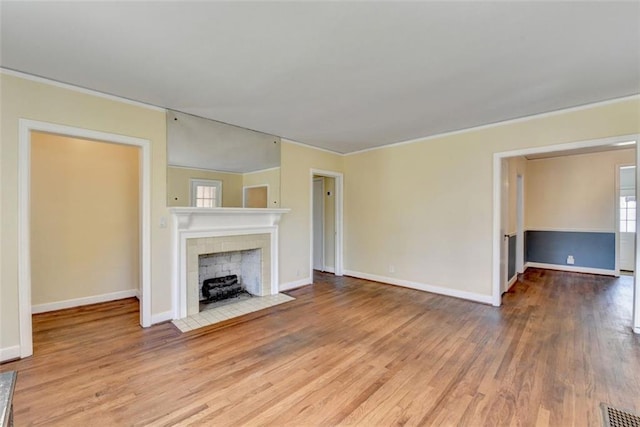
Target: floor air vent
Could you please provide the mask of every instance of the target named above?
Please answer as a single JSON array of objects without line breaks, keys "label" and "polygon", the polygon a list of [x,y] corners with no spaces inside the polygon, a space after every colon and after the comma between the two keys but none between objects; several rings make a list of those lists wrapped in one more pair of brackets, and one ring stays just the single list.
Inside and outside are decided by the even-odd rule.
[{"label": "floor air vent", "polygon": [[640,427],[640,416],[636,415],[632,413],[611,407],[603,403],[601,406],[603,411],[604,423],[604,427]]}]

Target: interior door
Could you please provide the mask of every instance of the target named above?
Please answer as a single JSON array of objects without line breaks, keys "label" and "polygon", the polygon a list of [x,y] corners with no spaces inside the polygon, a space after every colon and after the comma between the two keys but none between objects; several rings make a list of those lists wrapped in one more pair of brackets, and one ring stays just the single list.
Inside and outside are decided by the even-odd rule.
[{"label": "interior door", "polygon": [[635,245],[636,223],[636,203],[635,180],[635,166],[624,166],[619,168],[619,183],[620,187],[618,200],[619,220],[619,264],[620,270],[627,271],[634,271],[635,267]]},{"label": "interior door", "polygon": [[313,183],[313,265],[313,269],[323,271],[324,269],[324,199],[323,195],[324,191],[324,183],[323,178],[314,178]]}]

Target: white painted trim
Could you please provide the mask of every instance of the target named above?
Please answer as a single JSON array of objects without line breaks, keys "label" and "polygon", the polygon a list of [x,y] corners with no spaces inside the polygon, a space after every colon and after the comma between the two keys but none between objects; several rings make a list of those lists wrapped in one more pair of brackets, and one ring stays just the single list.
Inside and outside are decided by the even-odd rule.
[{"label": "white painted trim", "polygon": [[[440,133],[433,135],[421,137],[360,150],[342,154],[345,156],[349,156],[377,150],[428,141],[441,138],[482,130],[540,119],[547,117],[579,111],[633,100],[640,99],[640,94],[628,96],[572,107],[511,119],[447,132]],[[532,152],[526,154],[537,154]]]},{"label": "white painted trim", "polygon": [[257,185],[243,186],[242,207],[246,209],[246,190],[252,188],[266,187],[267,189],[267,207],[269,206],[270,200],[270,188],[269,184],[255,184]]},{"label": "white painted trim", "polygon": [[584,267],[577,266],[573,265],[565,265],[551,264],[535,262],[527,262],[526,267],[546,269],[561,271],[592,274],[612,276],[616,276],[615,270]]},{"label": "white painted trim", "polygon": [[533,227],[525,229],[525,232],[530,231],[540,231],[563,232],[570,232],[591,233],[615,233],[615,229],[598,229],[576,228],[565,228],[543,227]]},{"label": "white painted trim", "polygon": [[507,291],[510,290],[510,289],[517,280],[518,278],[518,273],[516,272],[512,278],[510,278],[507,284]]},{"label": "white painted trim", "polygon": [[335,273],[335,271],[334,267],[330,267],[325,265],[323,268],[323,272]]},{"label": "white painted trim", "polygon": [[138,291],[136,288],[131,290],[127,290],[92,296],[59,301],[50,303],[32,305],[32,314],[36,314],[59,310],[83,306],[128,298],[137,297]]},{"label": "white painted trim", "polygon": [[151,322],[153,325],[161,323],[172,320],[173,318],[173,313],[170,309],[169,311],[161,312],[162,313],[153,314],[151,318]]},{"label": "white painted trim", "polygon": [[[590,140],[572,142],[547,146],[528,148],[494,153],[493,158],[493,228],[492,232],[493,238],[492,259],[492,305],[501,306],[500,277],[500,246],[502,238],[500,229],[501,211],[501,160],[505,158],[521,156],[525,155],[567,150],[588,147],[605,146],[631,140],[640,141],[640,134],[633,134]],[[634,305],[634,325],[640,326],[640,282],[635,282],[634,290],[635,294]],[[640,267],[640,257],[638,257],[638,241],[636,241],[636,268]],[[636,188],[640,179],[640,168],[637,168]],[[640,165],[640,150],[636,150],[637,157],[636,162]],[[635,237],[638,239],[638,232]]]},{"label": "white painted trim", "polygon": [[284,142],[293,145],[301,146],[302,147],[317,150],[323,152],[340,156],[346,156],[344,155],[346,154],[335,151],[328,149],[323,148],[308,144],[293,140],[285,137],[281,137],[281,143]]},{"label": "white painted trim", "polygon": [[[322,238],[320,254],[320,260],[319,265],[323,267],[320,268],[324,271],[325,255],[325,205],[324,194],[325,192],[324,177],[315,176],[313,179],[314,186],[312,188],[312,195],[311,193],[312,203],[311,207],[313,211],[315,208],[316,208],[315,203],[315,184],[316,182],[320,183],[321,187],[320,193],[321,215],[321,232]],[[312,244],[312,259],[315,254],[315,244]],[[313,212],[312,213],[312,226],[314,232],[316,223],[313,220]],[[313,237],[312,242],[315,243],[315,233],[312,232]],[[315,270],[315,261],[312,266],[313,270]]]},{"label": "white painted trim", "polygon": [[225,171],[210,169],[191,167],[172,164],[168,164],[167,166],[173,168],[185,169],[192,170],[207,172],[221,173],[225,174],[236,175],[244,175],[243,173],[239,172],[233,172]]},{"label": "white painted trim", "polygon": [[20,346],[16,345],[17,346],[13,346],[4,348],[0,348],[0,362],[5,362],[18,359],[21,357],[21,350]]},{"label": "white painted trim", "polygon": [[74,85],[38,76],[0,67],[0,74],[16,77],[31,81],[69,90],[80,93],[90,95],[104,99],[115,101],[134,106],[162,112],[166,112],[165,108],[126,98]]},{"label": "white painted trim", "polygon": [[279,285],[279,292],[281,292],[297,288],[304,286],[311,285],[313,281],[311,277],[306,278],[294,281],[283,283]]},{"label": "white painted trim", "polygon": [[140,164],[140,265],[141,296],[140,323],[143,327],[151,326],[151,162],[151,144],[149,140],[127,136],[45,122],[23,119],[19,119],[18,187],[18,277],[19,299],[20,337],[21,358],[33,355],[31,313],[31,270],[30,247],[30,162],[31,131],[38,131],[76,138],[139,147],[141,151]]},{"label": "white painted trim", "polygon": [[[638,252],[640,244],[640,233],[636,232],[635,251],[635,261],[634,282],[633,303],[632,328],[635,333],[640,333],[640,281],[637,275],[640,273],[640,257]],[[640,183],[640,149],[636,148],[636,180],[635,184],[636,194],[636,200],[637,200],[639,181]],[[637,209],[636,211],[636,225],[639,215]],[[637,143],[640,142],[640,138],[636,139]]]},{"label": "white painted trim", "polygon": [[248,175],[252,174],[268,172],[270,171],[282,169],[281,168],[280,166],[275,166],[277,167],[273,167],[259,170],[247,172],[242,173],[242,175]]},{"label": "white painted trim", "polygon": [[344,273],[344,260],[343,256],[344,240],[343,208],[344,204],[344,179],[343,174],[338,172],[315,169],[310,169],[309,190],[309,204],[310,210],[309,214],[310,236],[309,259],[309,270],[311,275],[313,271],[313,180],[314,176],[330,177],[335,179],[335,229],[334,274],[341,277]]},{"label": "white painted trim", "polygon": [[515,267],[516,275],[524,272],[524,235],[525,233],[524,228],[525,200],[525,176],[518,172],[516,175],[516,254]]},{"label": "white painted trim", "polygon": [[344,270],[345,275],[372,281],[399,286],[428,292],[476,302],[486,304],[492,304],[492,297],[488,295],[484,295],[470,292],[441,287],[405,280],[348,270]]}]

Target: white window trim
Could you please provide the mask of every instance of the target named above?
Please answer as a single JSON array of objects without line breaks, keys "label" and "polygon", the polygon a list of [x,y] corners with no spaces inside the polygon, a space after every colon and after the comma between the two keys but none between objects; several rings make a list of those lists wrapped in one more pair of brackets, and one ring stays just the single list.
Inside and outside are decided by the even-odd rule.
[{"label": "white window trim", "polygon": [[195,208],[197,186],[212,186],[217,187],[216,196],[216,207],[222,207],[223,187],[223,183],[221,180],[199,179],[190,179],[190,206]]}]

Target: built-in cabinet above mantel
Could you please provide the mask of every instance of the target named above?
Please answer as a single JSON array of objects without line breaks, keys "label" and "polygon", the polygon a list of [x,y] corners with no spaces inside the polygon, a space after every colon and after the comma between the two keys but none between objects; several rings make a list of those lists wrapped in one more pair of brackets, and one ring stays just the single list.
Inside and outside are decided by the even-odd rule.
[{"label": "built-in cabinet above mantel", "polygon": [[218,228],[251,227],[265,227],[277,225],[280,221],[283,214],[290,212],[290,209],[286,208],[271,209],[265,208],[205,208],[183,207],[169,208],[175,220],[175,225],[178,230],[192,230]]}]

